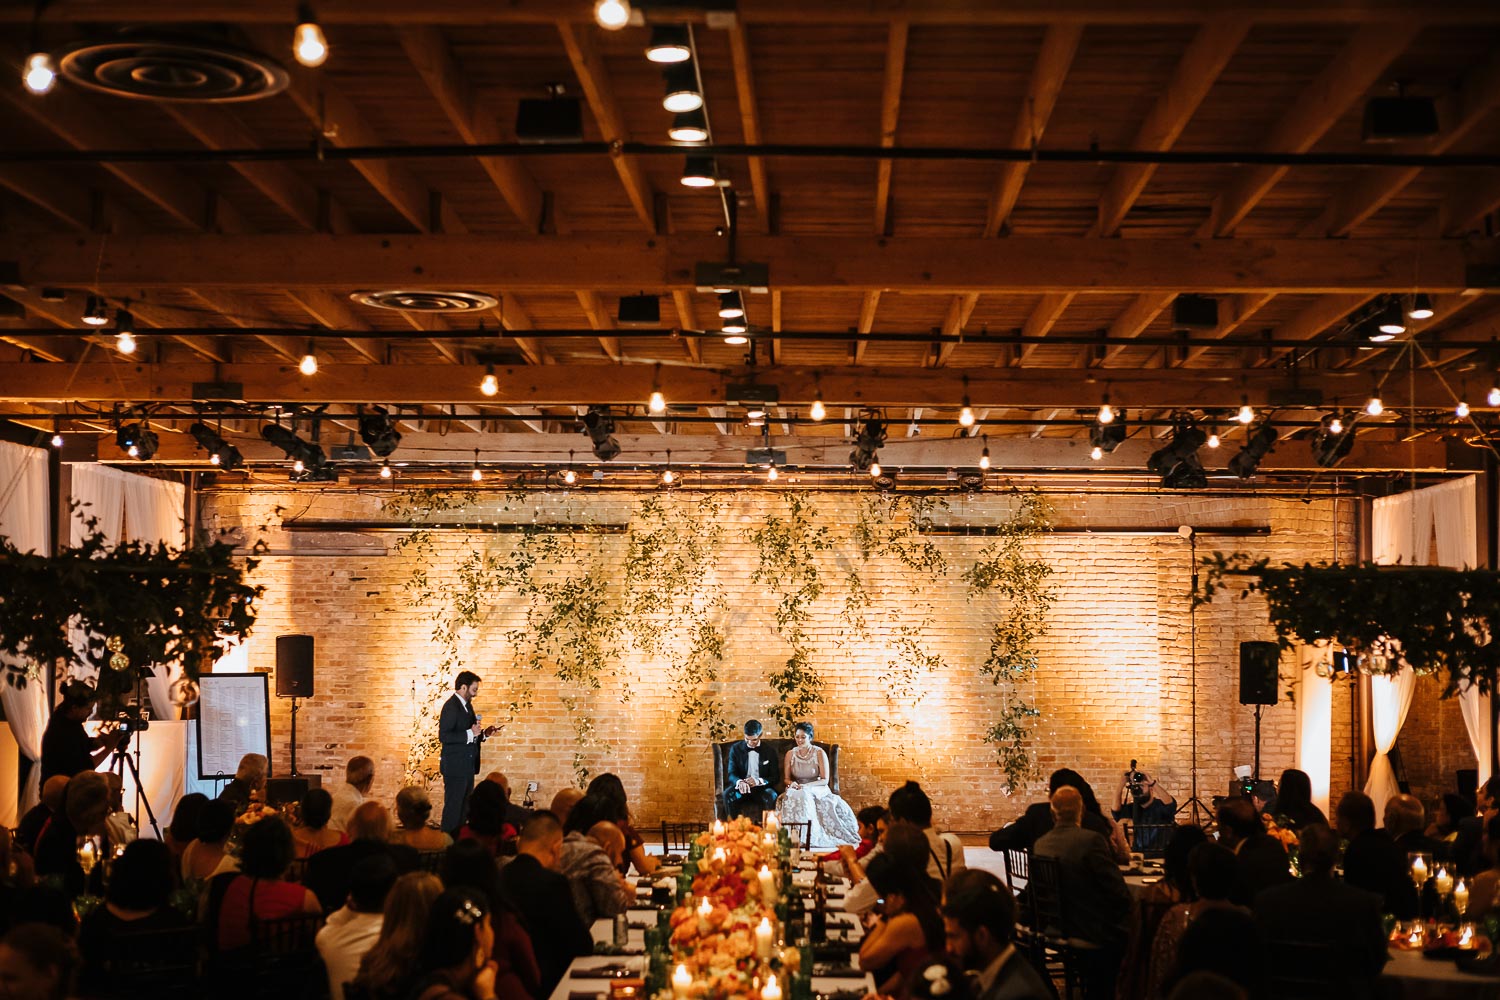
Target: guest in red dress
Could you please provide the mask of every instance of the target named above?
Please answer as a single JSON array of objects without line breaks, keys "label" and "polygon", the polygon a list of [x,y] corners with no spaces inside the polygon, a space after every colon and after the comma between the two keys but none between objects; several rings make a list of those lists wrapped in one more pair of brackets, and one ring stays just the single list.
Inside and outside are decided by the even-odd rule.
[{"label": "guest in red dress", "polygon": [[229,883],[218,906],[216,935],[218,950],[222,953],[245,948],[252,943],[252,924],[292,916],[299,913],[320,914],[322,909],[315,895],[299,884],[286,881],[285,876],[294,856],[295,848],[290,830],[278,816],[267,816],[250,825],[243,835],[240,862],[240,874]]}]

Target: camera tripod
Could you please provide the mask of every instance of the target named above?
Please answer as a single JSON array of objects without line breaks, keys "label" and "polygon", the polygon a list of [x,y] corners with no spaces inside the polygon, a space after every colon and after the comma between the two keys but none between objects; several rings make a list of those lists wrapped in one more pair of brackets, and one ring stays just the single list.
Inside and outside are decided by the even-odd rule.
[{"label": "camera tripod", "polygon": [[139,730],[134,730],[136,760],[132,758],[128,749],[129,739],[125,740],[113,752],[109,768],[118,775],[123,786],[125,772],[127,768],[134,781],[136,796],[136,805],[135,816],[139,828],[139,810],[144,806],[150,825],[158,840],[162,840],[162,833],[141,779],[138,767],[138,759],[141,753],[139,737]]}]

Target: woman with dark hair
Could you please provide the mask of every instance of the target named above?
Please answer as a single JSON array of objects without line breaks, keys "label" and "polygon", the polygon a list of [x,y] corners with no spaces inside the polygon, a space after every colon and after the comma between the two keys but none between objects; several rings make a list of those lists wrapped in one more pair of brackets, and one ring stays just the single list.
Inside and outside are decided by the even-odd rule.
[{"label": "woman with dark hair", "polygon": [[945,944],[944,924],[938,908],[938,900],[924,871],[907,866],[884,854],[878,854],[865,867],[865,874],[880,898],[877,903],[878,917],[868,929],[859,949],[860,968],[873,971],[879,994],[900,998],[910,997],[923,969],[944,952]]},{"label": "woman with dark hair", "polygon": [[1286,769],[1281,774],[1274,811],[1280,826],[1297,832],[1313,824],[1328,825],[1326,816],[1311,800],[1312,789],[1309,775],[1299,769]]},{"label": "woman with dark hair", "polygon": [[408,1000],[415,977],[416,964],[423,948],[429,914],[435,901],[443,891],[443,884],[437,876],[427,872],[412,872],[398,878],[386,898],[380,934],[372,948],[362,957],[358,971],[351,983],[369,1000]]},{"label": "woman with dark hair", "polygon": [[172,854],[174,863],[174,876],[180,865],[180,859],[191,841],[196,838],[198,821],[204,806],[209,800],[205,794],[195,792],[184,795],[176,804],[173,810],[171,822],[166,832],[165,841]]},{"label": "woman with dark hair", "polygon": [[1464,797],[1454,793],[1448,793],[1441,796],[1432,812],[1433,820],[1425,832],[1426,836],[1436,841],[1451,851],[1451,846],[1458,838],[1460,824],[1463,819],[1475,815],[1476,809],[1473,803]]},{"label": "woman with dark hair", "polygon": [[505,793],[496,782],[482,781],[473,790],[467,804],[468,814],[465,824],[458,829],[455,841],[475,840],[483,845],[493,859],[500,853],[502,842],[515,839],[516,831],[505,821],[506,803]]},{"label": "woman with dark hair", "polygon": [[621,874],[627,874],[632,865],[639,875],[650,875],[661,865],[660,859],[646,853],[643,839],[632,827],[626,791],[620,778],[612,773],[604,773],[594,778],[587,787],[587,794],[600,793],[616,805],[616,814],[612,819],[620,828],[625,837],[625,862]]},{"label": "woman with dark hair", "polygon": [[530,996],[520,978],[492,957],[495,940],[488,900],[482,893],[466,888],[450,888],[437,898],[431,909],[420,963],[418,983],[410,995],[415,1000],[529,1000]]},{"label": "woman with dark hair", "polygon": [[857,845],[860,840],[857,820],[850,806],[830,789],[830,766],[826,752],[815,744],[813,724],[805,721],[794,725],[795,746],[783,757],[784,790],[776,803],[776,811],[782,823],[811,823],[809,847],[821,850],[835,849],[841,845]]},{"label": "woman with dark hair", "polygon": [[295,856],[295,846],[290,830],[280,818],[274,815],[265,817],[249,825],[242,837],[239,875],[229,881],[217,905],[217,917],[210,926],[215,926],[217,947],[220,952],[230,952],[248,946],[252,940],[252,923],[292,916],[298,913],[321,914],[322,909],[315,894],[299,884],[285,880],[285,876]]},{"label": "woman with dark hair", "polygon": [[1125,957],[1119,975],[1119,996],[1154,996],[1146,991],[1146,981],[1150,971],[1153,942],[1157,939],[1162,918],[1174,907],[1197,899],[1190,871],[1189,859],[1194,849],[1208,841],[1207,834],[1196,824],[1177,825],[1166,845],[1163,859],[1164,877],[1159,881],[1146,887],[1133,897]]},{"label": "woman with dark hair", "polygon": [[331,829],[328,825],[332,814],[333,800],[331,794],[322,788],[310,788],[302,795],[299,805],[301,824],[292,831],[297,848],[297,857],[305,860],[325,849],[351,843],[347,833]]},{"label": "woman with dark hair", "polygon": [[1100,833],[1108,842],[1117,862],[1123,864],[1129,861],[1130,848],[1122,827],[1103,813],[1093,789],[1080,773],[1070,768],[1060,768],[1051,773],[1049,780],[1048,800],[1032,804],[1012,823],[992,833],[989,841],[991,849],[998,852],[1013,848],[1030,848],[1040,836],[1051,830],[1054,824],[1049,797],[1062,787],[1072,787],[1078,790],[1084,801],[1082,828]]},{"label": "woman with dark hair", "polygon": [[1178,904],[1167,911],[1158,928],[1153,946],[1146,996],[1157,996],[1170,970],[1177,964],[1179,945],[1186,930],[1199,916],[1208,910],[1226,908],[1247,912],[1228,901],[1236,882],[1235,856],[1228,848],[1205,840],[1192,849],[1187,860],[1192,887],[1192,899]]},{"label": "woman with dark hair", "polygon": [[427,789],[413,785],[401,788],[396,797],[395,808],[398,825],[392,836],[393,842],[404,844],[420,852],[432,852],[446,850],[453,842],[453,837],[429,825],[429,821],[433,807]]},{"label": "woman with dark hair", "polygon": [[227,801],[217,799],[207,801],[199,808],[195,839],[186,846],[181,857],[181,877],[184,882],[202,882],[223,869],[226,862],[233,863],[233,859],[226,854],[226,845],[233,829],[235,816],[232,805]]},{"label": "woman with dark hair", "polygon": [[[116,957],[141,958],[139,944],[122,941],[120,936],[138,932],[168,930],[189,926],[189,920],[167,904],[173,881],[171,851],[163,842],[139,838],[127,846],[119,858],[113,862],[104,905],[94,908],[80,925],[79,944],[84,963],[84,982],[102,986],[106,967]],[[121,944],[130,950],[122,955]]]},{"label": "woman with dark hair", "polygon": [[461,840],[448,849],[443,859],[439,876],[447,889],[464,888],[482,894],[488,904],[493,941],[491,952],[500,969],[509,972],[519,980],[527,991],[540,992],[540,970],[529,935],[522,925],[518,912],[501,886],[496,861],[477,841]]}]

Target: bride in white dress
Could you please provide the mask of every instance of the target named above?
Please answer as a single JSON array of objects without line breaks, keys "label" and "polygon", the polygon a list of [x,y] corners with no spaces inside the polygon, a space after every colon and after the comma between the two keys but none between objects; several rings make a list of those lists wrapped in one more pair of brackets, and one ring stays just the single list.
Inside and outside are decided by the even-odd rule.
[{"label": "bride in white dress", "polygon": [[813,725],[802,721],[794,727],[795,747],[785,755],[783,765],[784,791],[776,802],[776,812],[783,823],[811,822],[810,844],[813,849],[831,849],[842,844],[857,845],[860,840],[856,818],[850,806],[830,789],[828,780],[829,766],[826,753],[813,743]]}]

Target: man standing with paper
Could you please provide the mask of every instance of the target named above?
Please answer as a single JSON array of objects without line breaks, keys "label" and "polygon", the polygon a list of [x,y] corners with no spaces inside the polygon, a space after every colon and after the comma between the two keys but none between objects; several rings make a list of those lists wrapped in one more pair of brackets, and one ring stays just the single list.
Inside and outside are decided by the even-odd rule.
[{"label": "man standing with paper", "polygon": [[481,742],[496,731],[496,727],[483,728],[479,714],[473,709],[473,701],[479,691],[480,677],[466,670],[459,673],[455,680],[455,692],[442,706],[439,720],[440,754],[440,770],[443,778],[445,798],[441,824],[444,831],[453,834],[465,823],[467,802],[480,766]]}]

